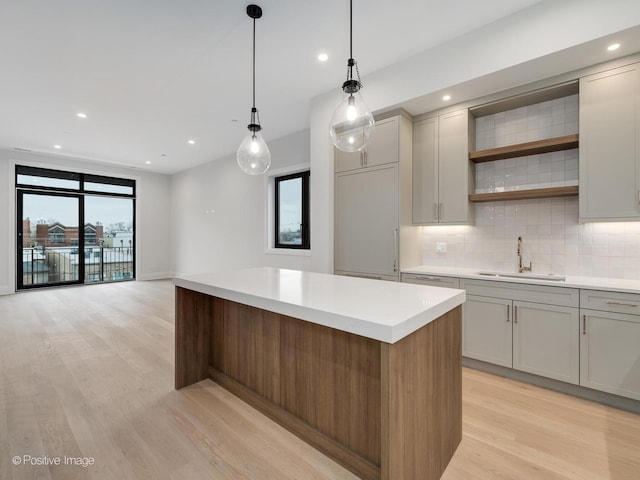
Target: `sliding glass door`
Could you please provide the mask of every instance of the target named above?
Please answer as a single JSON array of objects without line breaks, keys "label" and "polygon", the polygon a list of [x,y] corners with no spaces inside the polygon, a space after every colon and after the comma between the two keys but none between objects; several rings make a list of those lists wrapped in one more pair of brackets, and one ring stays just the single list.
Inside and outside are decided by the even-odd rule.
[{"label": "sliding glass door", "polygon": [[24,289],[45,286],[119,281],[135,279],[135,181],[131,180],[30,167],[16,166],[17,227],[17,289]]},{"label": "sliding glass door", "polygon": [[78,258],[78,245],[80,200],[80,196],[72,196],[38,193],[30,193],[18,191],[18,217],[20,221],[18,227],[18,288],[22,287],[79,283],[80,273]]}]

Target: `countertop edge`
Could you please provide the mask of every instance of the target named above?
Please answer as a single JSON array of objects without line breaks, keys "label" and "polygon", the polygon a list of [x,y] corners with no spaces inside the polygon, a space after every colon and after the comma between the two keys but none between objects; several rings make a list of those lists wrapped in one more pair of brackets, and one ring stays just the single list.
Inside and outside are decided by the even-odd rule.
[{"label": "countertop edge", "polygon": [[588,290],[597,290],[623,293],[640,294],[640,280],[597,277],[566,276],[566,281],[552,281],[540,279],[533,279],[506,277],[494,277],[476,274],[483,269],[468,269],[456,267],[447,267],[423,265],[402,269],[401,274],[429,275],[495,282],[549,286],[564,288],[570,288]]},{"label": "countertop edge", "polygon": [[438,318],[453,309],[463,304],[466,299],[466,294],[464,290],[458,290],[456,294],[431,306],[425,308],[425,310],[395,325],[385,325],[375,322],[333,312],[329,312],[306,306],[287,302],[280,300],[233,290],[183,277],[173,277],[174,286],[236,302],[291,317],[391,344],[395,343]]}]

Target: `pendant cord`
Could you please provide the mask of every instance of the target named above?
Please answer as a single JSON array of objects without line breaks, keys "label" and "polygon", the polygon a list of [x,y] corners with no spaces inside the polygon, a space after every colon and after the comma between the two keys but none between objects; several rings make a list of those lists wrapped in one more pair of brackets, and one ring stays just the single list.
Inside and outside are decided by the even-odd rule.
[{"label": "pendant cord", "polygon": [[352,9],[353,0],[350,0],[350,57],[352,60],[353,56],[353,52],[352,54],[353,48],[353,33],[352,35],[353,27],[353,19],[352,21],[353,14],[352,16],[353,7]]},{"label": "pendant cord", "polygon": [[255,109],[255,30],[256,20],[257,19],[253,18],[253,109]]}]

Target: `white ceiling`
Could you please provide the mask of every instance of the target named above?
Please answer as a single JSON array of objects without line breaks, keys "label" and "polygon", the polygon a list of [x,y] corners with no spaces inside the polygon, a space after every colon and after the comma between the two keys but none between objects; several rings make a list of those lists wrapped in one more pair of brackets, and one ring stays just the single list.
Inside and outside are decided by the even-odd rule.
[{"label": "white ceiling", "polygon": [[[220,0],[0,0],[0,147],[18,148],[143,168],[163,173],[172,173],[233,154],[246,131],[251,105],[251,19],[244,13],[248,1]],[[259,0],[264,16],[257,21],[256,101],[267,142],[309,126],[310,98],[338,88],[345,78],[348,53],[348,0]],[[364,76],[540,2],[536,0],[354,0],[354,55]],[[329,54],[329,61],[323,64],[315,59],[320,51]],[[86,119],[77,118],[78,111],[88,114]]]}]

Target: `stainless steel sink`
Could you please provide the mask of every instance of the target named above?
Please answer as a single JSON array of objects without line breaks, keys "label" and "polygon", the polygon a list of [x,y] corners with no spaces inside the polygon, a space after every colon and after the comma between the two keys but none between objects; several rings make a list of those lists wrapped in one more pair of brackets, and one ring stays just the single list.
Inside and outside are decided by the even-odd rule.
[{"label": "stainless steel sink", "polygon": [[481,271],[477,272],[478,275],[496,277],[527,279],[539,280],[554,281],[565,281],[567,277],[550,274],[539,274],[507,272]]}]

